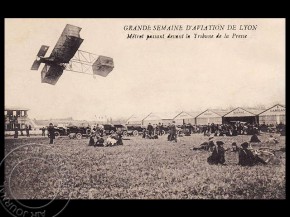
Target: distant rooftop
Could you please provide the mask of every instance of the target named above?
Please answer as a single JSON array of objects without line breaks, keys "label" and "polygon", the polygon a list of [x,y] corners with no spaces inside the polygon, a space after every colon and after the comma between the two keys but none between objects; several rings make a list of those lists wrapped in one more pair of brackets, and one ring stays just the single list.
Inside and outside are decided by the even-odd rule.
[{"label": "distant rooftop", "polygon": [[187,113],[193,117],[195,118],[197,116],[201,113],[200,111],[188,112],[185,111],[185,113]]},{"label": "distant rooftop", "polygon": [[17,111],[21,110],[22,111],[28,111],[29,109],[24,107],[12,106],[5,106],[5,110],[10,110]]},{"label": "distant rooftop", "polygon": [[257,115],[266,110],[266,109],[252,108],[243,108],[242,106],[242,110],[243,109],[256,115]]},{"label": "distant rooftop", "polygon": [[231,111],[232,110],[226,109],[209,109],[209,111],[211,111],[221,116],[223,116]]}]

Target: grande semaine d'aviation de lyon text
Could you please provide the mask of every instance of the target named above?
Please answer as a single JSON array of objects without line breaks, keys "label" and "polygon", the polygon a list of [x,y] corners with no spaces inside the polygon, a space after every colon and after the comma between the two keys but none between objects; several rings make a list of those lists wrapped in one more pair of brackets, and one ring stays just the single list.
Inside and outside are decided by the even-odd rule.
[{"label": "grande semaine d'aviation de lyon text", "polygon": [[[203,31],[208,30],[208,31],[219,30],[231,30],[230,28],[233,26],[229,25],[221,25],[217,24],[219,25],[124,25],[124,30],[127,31],[142,31],[146,30],[151,31],[174,31],[193,30],[199,30]],[[255,30],[257,29],[257,25],[238,25],[240,26],[236,26],[235,30]]]}]

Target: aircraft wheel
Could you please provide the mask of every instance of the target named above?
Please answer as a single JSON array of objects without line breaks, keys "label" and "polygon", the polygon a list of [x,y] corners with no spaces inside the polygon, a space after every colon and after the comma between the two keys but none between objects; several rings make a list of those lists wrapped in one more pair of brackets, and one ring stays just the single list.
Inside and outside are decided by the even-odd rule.
[{"label": "aircraft wheel", "polygon": [[124,131],[123,134],[123,136],[127,136],[127,131]]}]

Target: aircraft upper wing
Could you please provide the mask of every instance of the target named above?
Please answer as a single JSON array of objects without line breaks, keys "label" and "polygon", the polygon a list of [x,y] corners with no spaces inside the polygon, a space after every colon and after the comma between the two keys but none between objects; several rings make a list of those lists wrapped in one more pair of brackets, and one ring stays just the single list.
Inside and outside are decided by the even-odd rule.
[{"label": "aircraft upper wing", "polygon": [[82,28],[68,24],[67,24],[62,33],[54,48],[50,56],[51,57],[55,59],[53,60],[59,63],[68,63],[72,57],[73,57],[83,41],[83,40],[80,36],[79,31],[80,33],[81,29]]}]

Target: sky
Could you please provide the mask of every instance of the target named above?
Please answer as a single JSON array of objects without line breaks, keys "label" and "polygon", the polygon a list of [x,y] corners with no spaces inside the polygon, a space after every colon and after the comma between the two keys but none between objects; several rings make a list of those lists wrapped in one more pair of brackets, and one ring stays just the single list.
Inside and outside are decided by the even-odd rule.
[{"label": "sky", "polygon": [[[203,111],[209,108],[243,107],[262,105],[269,107],[277,103],[285,104],[285,19],[89,19],[85,19],[5,19],[5,106],[15,106],[29,108],[28,113],[30,117],[38,119],[61,118],[71,117],[81,120],[92,120],[96,117],[103,116],[115,118],[127,118],[134,114],[156,112],[195,111]],[[38,71],[30,71],[31,66],[41,45],[49,45],[48,57],[67,23],[83,28],[79,34],[84,40],[80,49],[99,55],[112,57],[114,61],[114,69],[107,77],[93,76],[65,71],[55,86],[41,83],[40,74],[43,64]],[[127,34],[192,34],[196,33],[215,34],[219,31],[154,31],[124,31],[124,25],[148,25],[152,26],[157,25],[219,25],[257,25],[257,30],[220,31],[222,34],[247,34],[247,38],[196,39],[192,38],[186,39],[127,39]]]}]

